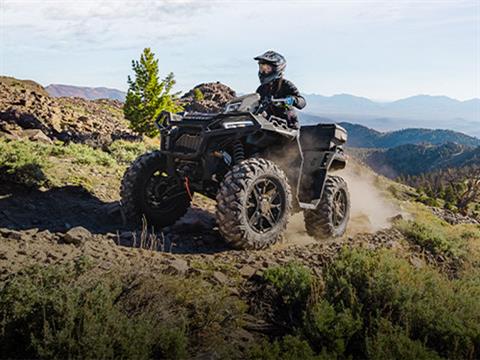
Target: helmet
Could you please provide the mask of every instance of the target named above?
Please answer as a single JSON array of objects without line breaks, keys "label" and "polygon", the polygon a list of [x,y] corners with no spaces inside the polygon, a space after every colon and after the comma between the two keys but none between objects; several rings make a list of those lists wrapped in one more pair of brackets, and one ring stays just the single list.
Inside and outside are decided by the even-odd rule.
[{"label": "helmet", "polygon": [[286,59],[280,54],[274,51],[270,50],[260,55],[255,57],[254,59],[260,62],[264,62],[271,65],[273,67],[273,71],[268,74],[264,74],[259,71],[258,74],[261,84],[265,84],[278,78],[282,77],[286,66]]}]

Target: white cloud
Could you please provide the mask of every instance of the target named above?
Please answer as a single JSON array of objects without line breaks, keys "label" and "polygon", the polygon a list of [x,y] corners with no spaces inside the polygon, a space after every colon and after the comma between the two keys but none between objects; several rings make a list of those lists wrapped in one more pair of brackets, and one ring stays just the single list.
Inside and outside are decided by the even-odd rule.
[{"label": "white cloud", "polygon": [[146,40],[165,41],[182,38],[192,35],[192,29],[188,25],[188,19],[210,8],[210,4],[206,2],[190,1],[143,0],[89,1],[21,1],[3,0],[6,4],[2,9],[4,21],[4,29],[7,38],[4,46],[27,47],[34,47],[44,43],[46,49],[51,49],[55,50],[73,48],[77,51],[86,50],[125,48]]}]

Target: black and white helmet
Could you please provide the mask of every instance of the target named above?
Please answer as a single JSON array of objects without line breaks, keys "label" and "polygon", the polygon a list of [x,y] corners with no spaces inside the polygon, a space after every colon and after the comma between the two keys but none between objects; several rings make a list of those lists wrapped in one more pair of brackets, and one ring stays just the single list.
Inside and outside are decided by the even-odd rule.
[{"label": "black and white helmet", "polygon": [[258,74],[261,84],[265,84],[275,79],[282,77],[286,66],[286,59],[280,54],[272,50],[270,50],[260,55],[255,57],[254,60],[255,60],[269,64],[273,67],[273,71],[268,74],[264,74],[259,71]]}]

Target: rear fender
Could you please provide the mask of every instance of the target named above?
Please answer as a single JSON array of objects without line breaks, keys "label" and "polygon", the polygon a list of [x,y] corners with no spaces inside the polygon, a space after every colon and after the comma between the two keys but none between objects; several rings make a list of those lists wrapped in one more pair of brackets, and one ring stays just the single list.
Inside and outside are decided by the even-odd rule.
[{"label": "rear fender", "polygon": [[345,168],[346,164],[346,157],[341,146],[341,142],[335,143],[337,140],[334,134],[337,127],[318,126],[312,127],[302,127],[300,135],[297,139],[301,158],[297,188],[297,197],[301,208],[306,209],[316,209],[322,197],[325,182],[329,171]]}]

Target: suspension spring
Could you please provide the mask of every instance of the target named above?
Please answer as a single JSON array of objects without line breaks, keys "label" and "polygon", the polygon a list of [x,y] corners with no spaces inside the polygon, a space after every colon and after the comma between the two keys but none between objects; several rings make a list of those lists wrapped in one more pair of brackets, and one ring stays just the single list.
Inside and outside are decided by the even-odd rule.
[{"label": "suspension spring", "polygon": [[234,142],[233,147],[233,155],[234,163],[237,164],[239,163],[245,159],[245,156],[244,147],[241,141],[238,140]]}]

